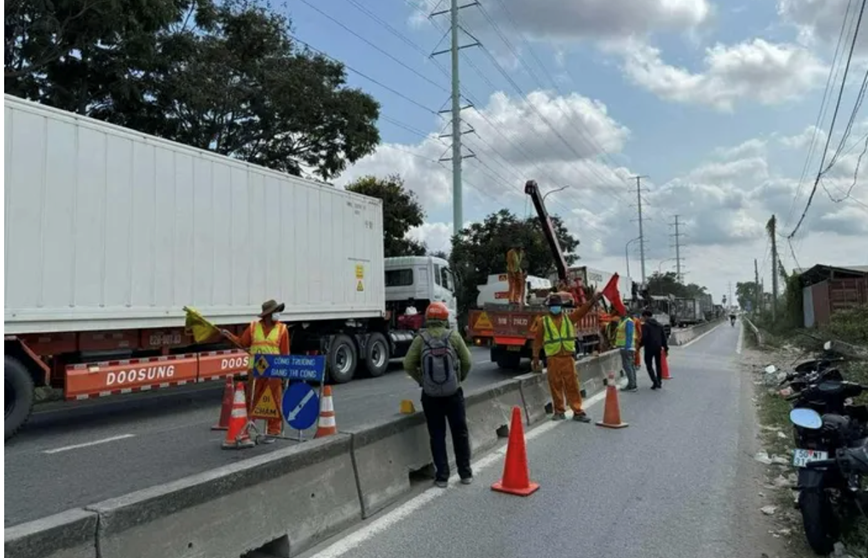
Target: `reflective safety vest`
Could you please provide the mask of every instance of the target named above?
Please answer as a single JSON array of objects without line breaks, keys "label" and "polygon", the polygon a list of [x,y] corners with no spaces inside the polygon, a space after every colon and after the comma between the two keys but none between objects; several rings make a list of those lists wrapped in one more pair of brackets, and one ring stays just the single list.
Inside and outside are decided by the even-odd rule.
[{"label": "reflective safety vest", "polygon": [[626,346],[626,326],[628,322],[629,318],[624,318],[618,323],[615,344],[616,347],[622,348]]},{"label": "reflective safety vest", "polygon": [[507,252],[507,262],[508,266],[507,268],[509,273],[516,273],[521,271],[521,260],[522,262],[521,252],[512,249]]},{"label": "reflective safety vest", "polygon": [[[266,337],[263,325],[261,321],[251,322],[252,334],[252,342],[248,352],[252,355],[265,354],[280,354],[280,340],[283,334],[286,330],[286,326],[281,322],[277,322]],[[255,358],[249,359],[249,369],[253,368]]]},{"label": "reflective safety vest", "polygon": [[575,342],[576,334],[576,330],[569,316],[564,316],[559,329],[551,316],[547,315],[543,317],[544,333],[544,349],[547,357],[552,357],[564,351],[571,355],[575,354],[576,346]]}]

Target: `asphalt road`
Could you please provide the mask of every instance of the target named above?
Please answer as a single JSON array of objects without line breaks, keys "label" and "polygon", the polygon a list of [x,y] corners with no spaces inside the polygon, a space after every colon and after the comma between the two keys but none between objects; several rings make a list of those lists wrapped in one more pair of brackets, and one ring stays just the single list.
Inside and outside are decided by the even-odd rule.
[{"label": "asphalt road", "polygon": [[[728,558],[732,556],[781,556],[770,539],[756,500],[757,464],[752,460],[755,431],[751,381],[737,367],[739,329],[726,324],[683,348],[673,348],[671,358],[673,379],[659,392],[651,391],[648,375],[640,374],[640,392],[620,394],[622,416],[629,428],[612,430],[571,422],[547,423],[526,433],[531,479],[541,484],[538,492],[526,498],[493,492],[489,486],[501,477],[504,448],[479,460],[475,466],[475,483],[467,487],[454,483],[446,490],[430,488],[358,529],[309,552],[309,556],[368,558],[466,556],[528,557],[533,556],[648,558]],[[589,408],[590,415],[599,419],[603,409],[599,403]]]},{"label": "asphalt road", "polygon": [[[79,408],[56,405],[34,415],[27,427],[5,446],[5,526],[13,525],[177,479],[277,449],[293,442],[284,441],[240,451],[220,449],[225,432],[209,430],[219,416],[222,387],[188,394],[167,392],[161,397],[130,397],[121,402],[111,402]],[[338,426],[364,423],[397,415],[401,399],[413,399],[419,409],[419,390],[396,363],[380,378],[356,380],[333,388]],[[472,348],[474,367],[465,386],[470,391],[512,376],[489,361],[488,349]],[[305,435],[312,438],[313,429]]]}]

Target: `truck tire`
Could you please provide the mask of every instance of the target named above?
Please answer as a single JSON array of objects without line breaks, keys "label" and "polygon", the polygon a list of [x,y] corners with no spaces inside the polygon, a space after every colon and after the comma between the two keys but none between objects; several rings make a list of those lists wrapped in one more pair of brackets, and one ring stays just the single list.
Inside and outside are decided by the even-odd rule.
[{"label": "truck tire", "polygon": [[505,370],[516,370],[520,368],[521,358],[521,353],[506,350],[503,346],[492,348],[492,356],[498,367]]},{"label": "truck tire", "polygon": [[374,333],[369,336],[367,343],[367,352],[365,362],[367,372],[370,377],[378,377],[383,375],[386,371],[389,365],[390,353],[388,341],[384,335],[380,333]]},{"label": "truck tire", "polygon": [[34,382],[27,368],[14,358],[6,355],[5,360],[5,416],[4,421],[5,439],[7,440],[14,436],[30,417],[35,399]]},{"label": "truck tire", "polygon": [[354,340],[349,336],[344,334],[340,334],[333,337],[330,344],[327,356],[327,363],[329,372],[329,376],[332,382],[338,384],[346,383],[352,380],[355,374],[358,363],[358,353]]}]

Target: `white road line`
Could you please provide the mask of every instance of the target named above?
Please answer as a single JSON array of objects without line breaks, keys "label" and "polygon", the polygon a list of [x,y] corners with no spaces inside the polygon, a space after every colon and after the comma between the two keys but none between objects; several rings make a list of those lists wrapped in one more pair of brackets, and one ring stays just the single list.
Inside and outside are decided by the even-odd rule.
[{"label": "white road line", "polygon": [[54,454],[81,448],[93,446],[130,438],[135,437],[135,434],[125,434],[106,438],[85,443],[77,444],[43,451],[44,454]]},{"label": "white road line", "polygon": [[740,323],[738,336],[736,348],[736,354],[742,354],[743,346],[744,330],[744,326]]},{"label": "white road line", "polygon": [[474,361],[474,364],[485,364],[491,361],[488,359],[483,359],[481,360]]},{"label": "white road line", "polygon": [[[440,496],[446,494],[449,490],[433,487],[415,497],[356,531],[327,547],[310,558],[336,558],[345,554],[358,547],[366,541],[406,518]],[[506,452],[505,446],[475,461],[472,465],[474,472],[478,472],[500,462]],[[569,421],[549,421],[527,432],[525,436],[526,441],[532,440]],[[604,399],[607,390],[604,390],[585,400],[585,409],[590,408]],[[449,485],[458,485],[458,479],[453,479]]]},{"label": "white road line", "polygon": [[680,345],[679,348],[685,348],[698,341],[711,333],[720,327],[724,323],[722,322],[708,331],[695,338],[688,342],[683,345]]}]

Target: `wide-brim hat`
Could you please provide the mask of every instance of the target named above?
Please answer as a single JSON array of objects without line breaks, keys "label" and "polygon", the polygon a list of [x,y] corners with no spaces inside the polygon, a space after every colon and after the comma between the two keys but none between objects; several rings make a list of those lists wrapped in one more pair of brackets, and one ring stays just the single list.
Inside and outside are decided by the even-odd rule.
[{"label": "wide-brim hat", "polygon": [[276,312],[280,312],[284,311],[285,307],[285,303],[277,303],[274,299],[266,301],[262,305],[262,311],[259,315],[261,318]]},{"label": "wide-brim hat", "polygon": [[546,298],[545,304],[547,307],[556,306],[563,306],[564,302],[562,298],[559,294],[551,294]]}]

